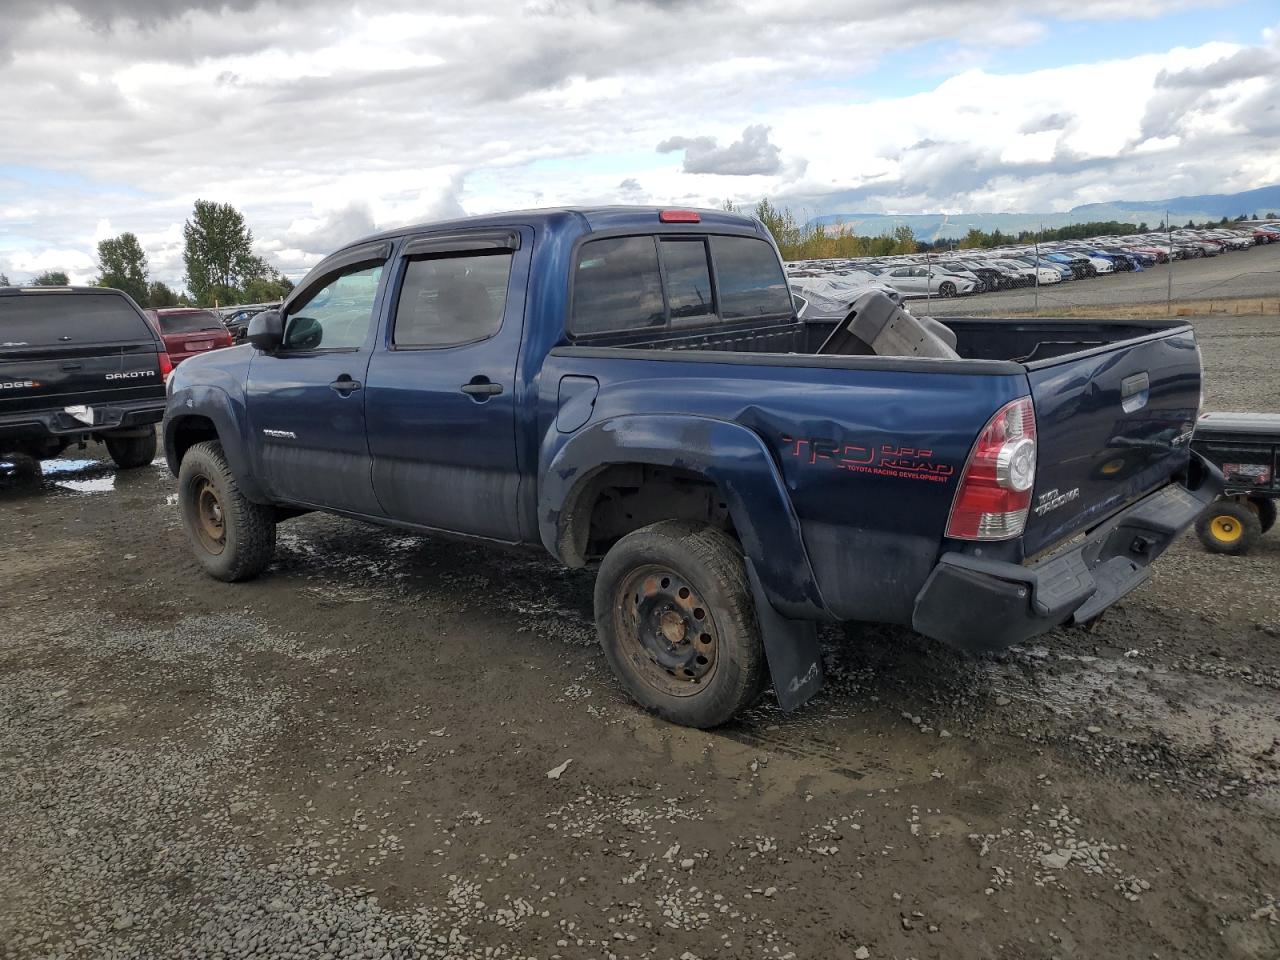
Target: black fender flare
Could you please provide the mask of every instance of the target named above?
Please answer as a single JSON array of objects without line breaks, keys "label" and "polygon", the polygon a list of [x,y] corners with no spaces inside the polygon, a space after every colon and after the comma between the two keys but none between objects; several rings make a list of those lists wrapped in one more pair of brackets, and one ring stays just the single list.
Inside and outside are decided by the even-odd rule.
[{"label": "black fender flare", "polygon": [[822,685],[822,666],[815,621],[828,619],[804,543],[801,526],[775,461],[757,434],[739,424],[712,418],[678,415],[625,415],[602,421],[572,436],[549,455],[545,447],[538,508],[539,535],[546,549],[563,562],[572,562],[566,536],[579,497],[590,488],[591,477],[610,466],[635,464],[672,467],[700,474],[715,483],[725,499],[745,556],[774,687],[784,709],[794,709],[811,697]]},{"label": "black fender flare", "polygon": [[170,472],[176,477],[181,466],[177,448],[177,434],[184,419],[192,417],[204,418],[212,423],[228,463],[241,491],[250,500],[264,505],[272,502],[254,476],[246,447],[249,427],[244,404],[235,402],[226,390],[216,385],[201,384],[179,387],[169,398],[163,422],[163,438],[166,461]]}]

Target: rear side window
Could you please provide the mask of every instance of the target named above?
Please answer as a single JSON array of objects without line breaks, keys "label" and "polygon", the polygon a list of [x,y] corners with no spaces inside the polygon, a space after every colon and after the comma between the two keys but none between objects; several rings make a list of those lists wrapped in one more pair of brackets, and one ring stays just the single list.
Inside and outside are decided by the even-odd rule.
[{"label": "rear side window", "polygon": [[762,240],[746,237],[712,236],[710,240],[717,278],[721,315],[726,319],[742,319],[791,313],[793,309],[787,284],[777,255],[770,244]]},{"label": "rear side window", "polygon": [[672,321],[693,320],[715,316],[715,310],[712,296],[710,272],[705,241],[701,239],[663,238],[660,242],[663,266],[667,284],[667,298]]},{"label": "rear side window", "polygon": [[651,235],[590,241],[582,246],[574,278],[573,311],[569,326],[570,332],[578,337],[664,325],[665,311],[655,238]]},{"label": "rear side window", "polygon": [[500,329],[504,315],[512,261],[511,251],[412,260],[408,264],[397,303],[392,342],[399,347],[442,347],[474,342],[492,336]]},{"label": "rear side window", "polygon": [[183,334],[222,329],[223,325],[216,315],[209,311],[200,311],[192,313],[166,314],[162,313],[158,314],[158,321],[161,331],[166,334]]},{"label": "rear side window", "polygon": [[64,344],[154,342],[154,337],[144,319],[132,309],[124,297],[113,294],[50,294],[40,293],[0,297],[0,347],[53,346]]}]

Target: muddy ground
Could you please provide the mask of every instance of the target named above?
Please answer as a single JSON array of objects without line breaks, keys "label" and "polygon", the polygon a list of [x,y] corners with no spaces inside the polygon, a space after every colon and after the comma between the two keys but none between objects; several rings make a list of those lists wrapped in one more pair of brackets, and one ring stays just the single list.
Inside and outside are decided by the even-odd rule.
[{"label": "muddy ground", "polygon": [[[1277,958],[1280,944],[1280,534],[1269,535],[1249,558],[1212,557],[1188,538],[1091,634],[1064,631],[993,661],[966,660],[897,628],[827,633],[827,689],[790,717],[767,701],[739,723],[711,734],[672,727],[636,710],[619,691],[592,639],[590,573],[561,571],[538,556],[487,552],[315,515],[282,526],[277,564],[258,582],[232,587],[202,577],[188,553],[163,465],[118,475],[97,448],[50,466],[38,487],[0,492],[0,949],[5,957],[220,957],[909,958]],[[1202,322],[1210,409],[1280,409],[1280,320],[1227,317]]]}]

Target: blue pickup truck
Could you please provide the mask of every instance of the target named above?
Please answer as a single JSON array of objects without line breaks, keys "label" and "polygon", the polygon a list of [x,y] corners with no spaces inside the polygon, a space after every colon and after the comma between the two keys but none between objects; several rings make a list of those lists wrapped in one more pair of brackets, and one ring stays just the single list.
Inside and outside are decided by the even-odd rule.
[{"label": "blue pickup truck", "polygon": [[188,360],[170,378],[163,443],[193,550],[211,576],[234,582],[258,575],[272,560],[276,523],[314,509],[416,531],[543,548],[571,568],[598,563],[594,606],[600,642],[616,675],[638,703],[673,721],[706,728],[726,721],[773,684],[784,709],[802,704],[823,682],[816,624],[869,620],[907,625],[930,637],[974,651],[1005,647],[1064,624],[1089,622],[1147,577],[1150,565],[1218,493],[1221,477],[1188,448],[1200,403],[1201,362],[1191,327],[1175,321],[946,320],[955,355],[945,359],[832,351],[834,322],[798,319],[776,248],[759,221],[725,212],[616,207],[510,213],[402,228],[353,243],[317,264],[280,307],[252,319],[247,344]]}]

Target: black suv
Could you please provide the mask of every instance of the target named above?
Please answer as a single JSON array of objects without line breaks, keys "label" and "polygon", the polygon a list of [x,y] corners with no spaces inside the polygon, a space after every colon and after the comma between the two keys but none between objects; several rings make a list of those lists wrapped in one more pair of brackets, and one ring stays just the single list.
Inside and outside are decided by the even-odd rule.
[{"label": "black suv", "polygon": [[56,457],[72,443],[93,439],[103,441],[116,464],[124,469],[150,464],[158,449],[154,425],[162,419],[166,393],[165,382],[172,368],[161,338],[131,298],[119,290],[93,287],[0,287],[0,454],[22,454],[40,460]]}]

